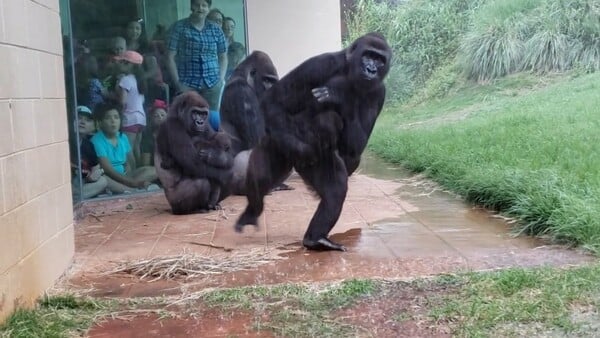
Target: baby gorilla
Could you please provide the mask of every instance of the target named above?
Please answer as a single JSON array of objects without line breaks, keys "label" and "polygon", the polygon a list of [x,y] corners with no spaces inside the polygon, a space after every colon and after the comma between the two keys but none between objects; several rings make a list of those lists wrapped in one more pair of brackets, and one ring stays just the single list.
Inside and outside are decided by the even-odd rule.
[{"label": "baby gorilla", "polygon": [[227,175],[217,178],[209,178],[211,188],[209,196],[209,209],[216,209],[220,207],[218,203],[220,195],[226,195],[229,183],[232,179],[233,173],[230,169],[233,165],[234,158],[231,152],[231,140],[228,134],[224,132],[217,132],[211,140],[202,140],[194,144],[200,158],[208,165],[218,168],[222,168]]}]

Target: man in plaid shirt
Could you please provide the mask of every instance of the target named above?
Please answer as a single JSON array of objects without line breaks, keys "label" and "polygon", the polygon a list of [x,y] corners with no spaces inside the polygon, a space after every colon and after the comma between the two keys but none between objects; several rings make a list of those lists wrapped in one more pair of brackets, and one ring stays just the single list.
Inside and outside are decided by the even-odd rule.
[{"label": "man in plaid shirt", "polygon": [[221,90],[223,86],[227,67],[227,43],[222,28],[205,19],[208,13],[213,0],[191,0],[191,15],[187,18],[175,22],[170,29],[167,41],[168,55],[167,60],[168,69],[177,91],[197,90],[207,101],[211,110],[219,111]]}]

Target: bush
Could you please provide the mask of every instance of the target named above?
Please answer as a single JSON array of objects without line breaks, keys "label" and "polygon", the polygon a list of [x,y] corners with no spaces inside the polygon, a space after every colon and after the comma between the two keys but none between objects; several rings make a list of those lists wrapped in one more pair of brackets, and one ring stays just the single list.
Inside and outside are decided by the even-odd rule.
[{"label": "bush", "polygon": [[467,78],[483,82],[510,74],[520,69],[523,57],[523,43],[516,32],[506,27],[492,27],[483,33],[472,33],[467,36],[462,44],[462,66]]},{"label": "bush", "polygon": [[517,71],[533,71],[538,73],[561,72],[576,67],[592,72],[600,69],[600,5],[597,1],[585,0],[492,0],[475,13],[473,29],[464,37],[460,54],[461,65],[468,78],[484,81],[504,76]]},{"label": "bush", "polygon": [[398,5],[391,5],[373,0],[359,0],[355,10],[347,19],[349,35],[349,40],[353,40],[359,36],[372,31],[377,31],[385,35],[394,53],[391,70],[387,81],[389,97],[401,101],[408,99],[418,90],[422,88],[431,75],[442,65],[453,59],[459,46],[461,34],[469,27],[470,14],[483,0],[470,1],[466,0],[450,0],[446,1],[426,0],[415,0],[402,2]]}]

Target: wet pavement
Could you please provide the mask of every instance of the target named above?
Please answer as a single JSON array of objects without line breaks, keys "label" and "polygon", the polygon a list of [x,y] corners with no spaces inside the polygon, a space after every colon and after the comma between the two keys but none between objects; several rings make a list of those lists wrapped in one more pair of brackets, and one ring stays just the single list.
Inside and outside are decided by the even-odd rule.
[{"label": "wet pavement", "polygon": [[[234,232],[233,225],[246,204],[245,197],[232,196],[222,202],[223,211],[174,217],[170,212],[166,200],[161,192],[131,198],[86,203],[79,211],[80,218],[76,223],[76,252],[68,283],[77,288],[85,289],[98,296],[132,297],[181,294],[183,286],[187,292],[212,287],[226,287],[293,282],[330,281],[352,278],[406,278],[456,272],[502,268],[514,266],[573,265],[593,260],[591,256],[562,247],[547,245],[543,241],[525,237],[514,237],[509,233],[510,225],[490,212],[466,205],[461,199],[437,188],[435,184],[410,175],[367,155],[358,173],[351,177],[348,196],[340,219],[330,234],[348,248],[348,252],[310,252],[301,247],[300,241],[318,202],[297,176],[293,175],[288,182],[296,190],[276,192],[266,197],[266,207],[258,228],[247,227],[242,234]],[[224,273],[205,278],[148,282],[126,274],[107,274],[120,262],[187,253],[235,259],[235,254],[259,250],[278,259],[250,270]]]}]

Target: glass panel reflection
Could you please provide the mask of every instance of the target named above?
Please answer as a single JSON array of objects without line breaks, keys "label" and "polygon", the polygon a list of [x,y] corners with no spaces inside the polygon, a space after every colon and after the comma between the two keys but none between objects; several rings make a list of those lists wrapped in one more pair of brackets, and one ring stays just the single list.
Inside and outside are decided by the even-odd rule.
[{"label": "glass panel reflection", "polygon": [[[203,77],[196,89],[200,92],[212,88],[214,96],[213,108],[218,108],[221,89],[212,85],[222,81],[247,53],[246,42],[244,0],[160,0],[60,0],[64,50],[65,78],[69,119],[72,175],[74,201],[121,194],[142,192],[161,188],[153,166],[154,137],[156,126],[164,120],[171,100],[187,84],[181,81],[182,68],[181,55],[173,70],[170,63],[169,41],[173,41],[174,23],[182,20],[187,22],[194,18],[195,10],[206,17],[206,23],[200,28],[203,32],[209,28],[222,39],[223,44],[211,52],[223,58],[215,58],[217,81]],[[186,56],[192,58],[207,58],[211,48],[201,44],[194,54]]]}]

